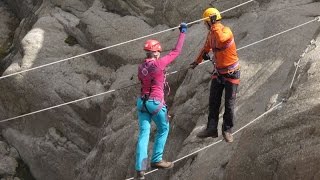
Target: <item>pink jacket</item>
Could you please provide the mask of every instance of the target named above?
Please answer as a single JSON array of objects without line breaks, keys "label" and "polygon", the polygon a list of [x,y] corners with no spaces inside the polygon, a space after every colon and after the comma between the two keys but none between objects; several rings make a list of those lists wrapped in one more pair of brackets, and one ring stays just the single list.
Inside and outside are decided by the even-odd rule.
[{"label": "pink jacket", "polygon": [[145,95],[150,95],[149,99],[150,98],[153,98],[158,100],[164,102],[164,95],[165,73],[165,68],[172,62],[176,59],[181,52],[185,37],[185,33],[180,33],[177,43],[174,49],[171,50],[166,56],[162,57],[157,60],[153,58],[151,59],[145,59],[143,63],[139,65],[138,72],[138,77],[141,82],[141,94],[142,98]]}]

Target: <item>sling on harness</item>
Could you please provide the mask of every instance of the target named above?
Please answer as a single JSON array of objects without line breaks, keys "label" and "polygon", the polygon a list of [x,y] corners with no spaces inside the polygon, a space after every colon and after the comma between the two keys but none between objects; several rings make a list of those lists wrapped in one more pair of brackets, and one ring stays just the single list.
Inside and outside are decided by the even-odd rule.
[{"label": "sling on harness", "polygon": [[141,98],[143,101],[143,106],[141,110],[142,112],[146,112],[150,114],[154,115],[154,112],[151,113],[148,109],[146,105],[146,103],[149,99],[151,93],[152,87],[152,85],[154,80],[152,77],[150,85],[149,92],[150,93],[146,94],[142,97]]}]

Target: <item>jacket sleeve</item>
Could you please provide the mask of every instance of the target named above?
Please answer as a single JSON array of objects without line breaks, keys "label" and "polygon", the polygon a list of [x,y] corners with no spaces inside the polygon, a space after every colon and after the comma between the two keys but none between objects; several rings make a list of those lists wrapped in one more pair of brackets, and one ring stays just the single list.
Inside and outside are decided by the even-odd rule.
[{"label": "jacket sleeve", "polygon": [[185,38],[185,33],[180,33],[178,40],[174,49],[171,50],[168,54],[156,61],[157,66],[161,69],[164,70],[171,62],[177,58],[180,53],[181,53]]},{"label": "jacket sleeve", "polygon": [[204,60],[203,59],[202,57],[204,53],[209,53],[211,49],[211,32],[209,31],[207,35],[206,41],[204,46],[201,50],[195,61],[196,62],[199,64],[200,63]]},{"label": "jacket sleeve", "polygon": [[[221,28],[215,24],[214,24],[212,28],[212,31],[215,38],[217,44],[221,44],[224,45],[229,40],[233,37],[232,33],[230,29],[231,28],[225,27]],[[217,48],[219,48],[218,46]]]}]

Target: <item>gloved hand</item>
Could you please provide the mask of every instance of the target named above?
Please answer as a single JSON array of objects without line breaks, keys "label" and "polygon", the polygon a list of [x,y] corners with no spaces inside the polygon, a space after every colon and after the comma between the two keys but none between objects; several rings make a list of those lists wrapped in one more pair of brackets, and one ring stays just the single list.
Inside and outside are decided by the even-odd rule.
[{"label": "gloved hand", "polygon": [[197,62],[193,62],[190,64],[190,68],[194,69],[198,64]]},{"label": "gloved hand", "polygon": [[216,21],[217,17],[216,15],[215,15],[211,16],[210,15],[210,20],[213,25]]},{"label": "gloved hand", "polygon": [[211,59],[209,54],[207,53],[203,53],[202,57],[204,61],[205,60],[210,60]]},{"label": "gloved hand", "polygon": [[181,33],[183,33],[187,32],[187,24],[185,23],[181,23],[179,29]]}]

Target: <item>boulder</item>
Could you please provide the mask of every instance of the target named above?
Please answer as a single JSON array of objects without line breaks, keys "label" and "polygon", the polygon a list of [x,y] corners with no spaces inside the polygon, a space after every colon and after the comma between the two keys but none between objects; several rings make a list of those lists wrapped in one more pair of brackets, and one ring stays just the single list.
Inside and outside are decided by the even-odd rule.
[{"label": "boulder", "polygon": [[18,163],[17,162],[13,157],[2,155],[0,155],[0,176],[7,175],[14,175],[16,172],[16,168],[18,167]]}]

